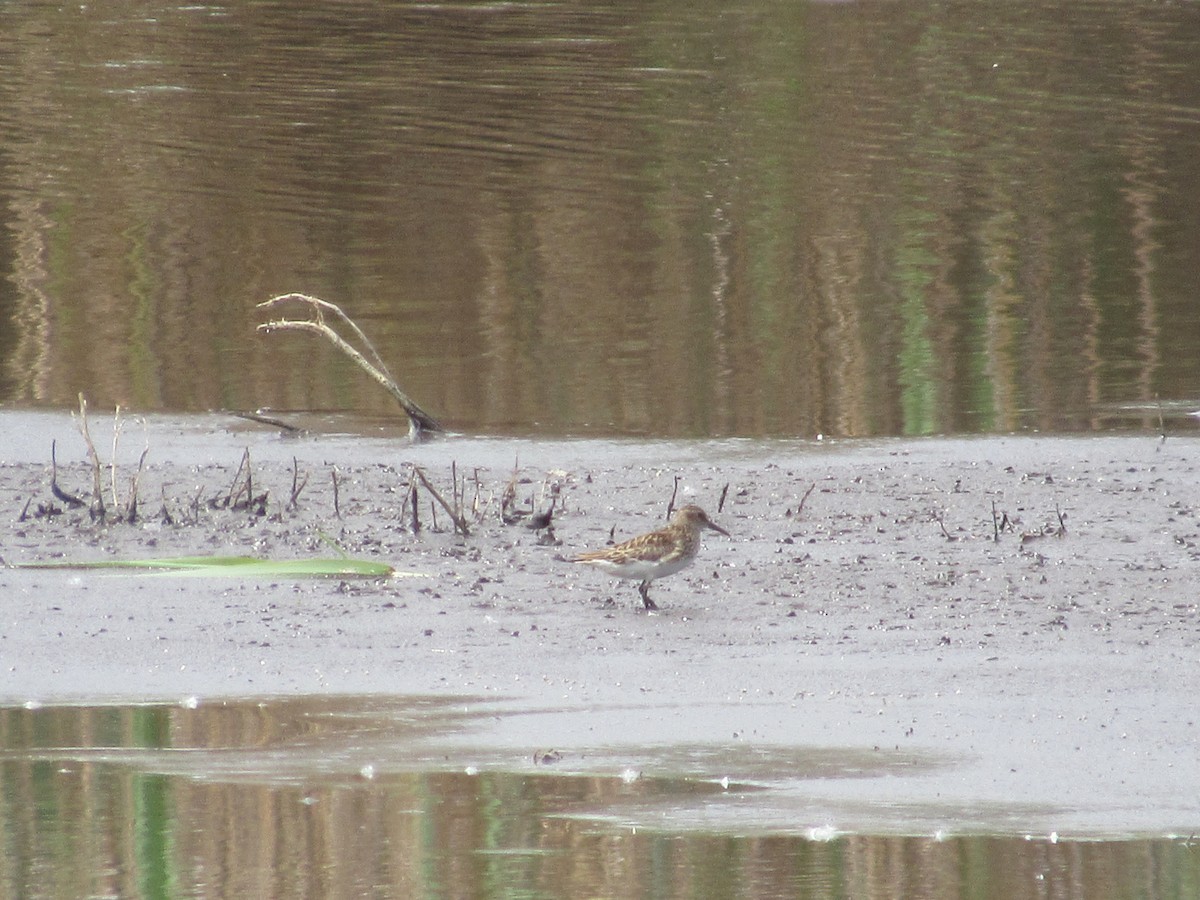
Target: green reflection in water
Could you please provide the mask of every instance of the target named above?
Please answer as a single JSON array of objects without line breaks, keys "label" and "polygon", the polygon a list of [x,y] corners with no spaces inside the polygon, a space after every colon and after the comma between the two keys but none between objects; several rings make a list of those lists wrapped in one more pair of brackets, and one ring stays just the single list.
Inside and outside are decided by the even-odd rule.
[{"label": "green reflection in water", "polygon": [[688,776],[632,777],[570,773],[509,759],[510,770],[437,769],[450,763],[428,740],[460,731],[467,722],[459,702],[304,697],[290,701],[205,704],[198,707],[94,707],[0,710],[0,896],[170,896],[511,898],[619,897],[758,898],[884,898],[914,896],[943,900],[1068,896],[1181,900],[1200,891],[1200,853],[1189,842],[1161,839],[1073,842],[979,835],[943,839],[897,835],[845,835],[824,839],[738,827],[736,817],[720,828],[697,826],[707,811],[739,806],[749,811],[772,791]]},{"label": "green reflection in water", "polygon": [[166,898],[174,895],[171,861],[172,857],[170,835],[175,823],[170,804],[170,785],[168,777],[138,774],[131,777],[131,790],[134,802],[133,807],[134,853],[139,893],[140,897]]},{"label": "green reflection in water", "polygon": [[922,227],[932,218],[912,210],[903,217],[901,228],[902,244],[897,255],[897,269],[900,297],[899,308],[902,325],[899,364],[903,433],[907,435],[928,434],[935,430],[937,423],[936,384],[933,377],[934,354],[930,336],[930,324],[927,308],[929,287],[933,280],[929,270],[935,261],[924,245],[926,235]]},{"label": "green reflection in water", "polygon": [[281,18],[269,3],[211,7],[152,3],[115,12],[98,26],[92,8],[0,3],[0,28],[13,39],[0,60],[0,188],[10,241],[0,237],[0,321],[0,401],[73,407],[82,389],[97,410],[119,403],[169,410],[276,407],[395,415],[392,402],[328,347],[258,336],[253,304],[283,290],[301,289],[341,303],[367,330],[409,392],[462,430],[812,436],[1107,427],[1113,404],[1193,399],[1200,376],[1200,315],[1195,302],[1198,96],[1195,14],[1189,5],[1106,0],[1068,17],[1059,4],[701,3],[619,4],[374,4],[304,4]]}]

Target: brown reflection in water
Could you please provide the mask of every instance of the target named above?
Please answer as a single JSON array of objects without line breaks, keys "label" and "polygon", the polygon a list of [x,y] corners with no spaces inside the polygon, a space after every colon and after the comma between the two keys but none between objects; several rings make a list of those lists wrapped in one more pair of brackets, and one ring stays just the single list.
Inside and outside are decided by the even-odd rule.
[{"label": "brown reflection in water", "polygon": [[[423,739],[467,724],[459,701],[316,698],[172,707],[62,707],[0,710],[0,842],[0,894],[7,896],[184,896],[605,897],[774,898],[1010,898],[1056,896],[1099,898],[1190,898],[1200,883],[1200,861],[1189,844],[1162,840],[1067,842],[991,837],[846,836],[824,841],[795,836],[655,830],[623,823],[623,809],[658,810],[667,824],[673,809],[728,794],[706,780],[557,775],[550,769],[532,772],[405,770],[428,765],[417,750]],[[364,771],[363,759],[374,759],[380,770]]]},{"label": "brown reflection in water", "polygon": [[9,240],[0,244],[8,287],[0,291],[0,400],[70,405],[82,389],[97,407],[191,410],[268,406],[394,413],[389,399],[341,358],[305,338],[258,338],[254,302],[299,289],[339,303],[367,328],[410,393],[453,425],[473,430],[602,431],[667,434],[885,434],[1105,427],[1104,404],[1192,397],[1200,380],[1200,318],[1194,301],[1200,119],[1194,17],[1171,5],[1109,2],[1066,17],[1059,5],[739,4],[345,4],[336,7],[139,5],[124,12],[18,3],[0,7],[0,188]]}]

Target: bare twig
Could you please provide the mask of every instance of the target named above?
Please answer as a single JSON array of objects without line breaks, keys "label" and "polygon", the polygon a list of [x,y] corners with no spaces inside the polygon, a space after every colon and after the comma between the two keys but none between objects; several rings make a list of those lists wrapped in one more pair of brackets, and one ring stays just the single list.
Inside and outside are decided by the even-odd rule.
[{"label": "bare twig", "polygon": [[[272,309],[286,303],[297,302],[309,305],[311,319],[275,319],[258,326],[258,331],[267,334],[277,331],[304,331],[322,336],[348,357],[374,380],[391,394],[409,418],[410,434],[415,438],[426,432],[439,432],[443,430],[439,422],[403,392],[388,371],[376,350],[358,326],[336,305],[312,296],[298,293],[277,296],[257,305],[261,309]],[[326,313],[331,313],[342,320],[371,356],[370,360],[325,322]]]},{"label": "bare twig", "polygon": [[334,466],[331,473],[334,499],[334,510],[336,518],[341,519],[340,505],[339,486],[340,482],[339,473],[336,466]]},{"label": "bare twig", "polygon": [[52,458],[51,481],[51,492],[58,499],[70,507],[77,508],[85,505],[85,501],[75,495],[66,493],[59,485],[57,481],[56,441],[52,439],[52,447],[51,454]]},{"label": "bare twig", "polygon": [[117,454],[120,435],[123,425],[120,413],[120,405],[115,406],[110,475],[113,509],[118,511],[121,505],[119,500],[117,486]]},{"label": "bare twig", "polygon": [[465,520],[442,496],[432,485],[420,467],[413,466],[413,471],[424,487],[451,518],[457,531],[464,536],[469,536],[469,527]]},{"label": "bare twig", "polygon": [[666,518],[670,519],[674,511],[678,488],[680,480],[680,476],[676,475],[674,478],[673,491],[667,507]]},{"label": "bare twig", "polygon": [[244,502],[248,505],[252,496],[252,486],[250,468],[250,455],[247,447],[244,452],[230,487],[223,504],[227,508],[237,508],[242,501],[242,496],[246,498]]},{"label": "bare twig", "polygon": [[165,525],[169,526],[174,524],[174,520],[170,512],[167,501],[165,485],[161,489],[161,496],[162,502],[159,513],[160,521]]},{"label": "bare twig", "polygon": [[806,502],[815,488],[816,484],[814,481],[805,492],[797,508],[795,516],[799,517],[802,512]]},{"label": "bare twig", "polygon": [[[305,472],[303,480],[299,480],[298,461],[294,455],[293,460],[293,477],[290,497],[287,506],[287,510],[295,510],[298,506],[298,499],[300,494],[306,485],[309,477],[308,472]],[[335,483],[335,512],[337,509],[337,503],[336,480]],[[340,514],[336,517],[340,518]]]},{"label": "bare twig", "polygon": [[953,541],[954,539],[952,535],[947,531],[944,521],[944,514],[938,510],[934,510],[931,515],[939,525],[944,537],[949,541]]},{"label": "bare twig", "polygon": [[501,497],[500,513],[501,519],[505,524],[511,524],[521,518],[523,513],[514,509],[516,502],[516,492],[519,469],[519,457],[514,460],[514,465],[511,477],[504,490]]},{"label": "bare twig", "polygon": [[148,447],[141,452],[137,468],[130,479],[129,498],[125,508],[124,518],[127,523],[134,523],[137,519],[138,500],[140,477],[144,469],[144,464],[149,451]]},{"label": "bare twig", "polygon": [[410,475],[410,480],[405,501],[405,505],[411,504],[411,526],[414,534],[420,533],[421,525],[419,517],[418,500],[418,484],[416,468],[415,465]]},{"label": "bare twig", "polygon": [[717,510],[718,514],[722,512],[725,504],[730,485],[729,483],[726,483],[723,488],[719,498],[718,506]]},{"label": "bare twig", "polygon": [[87,402],[82,392],[78,396],[80,408],[79,415],[79,426],[86,445],[93,472],[93,500],[89,513],[92,519],[104,520],[106,512],[103,498],[101,468],[100,462],[88,427],[87,414]]},{"label": "bare twig", "polygon": [[253,422],[266,425],[277,428],[290,435],[295,435],[304,433],[304,429],[300,427],[271,416],[256,411],[254,412],[233,412],[232,415]]}]

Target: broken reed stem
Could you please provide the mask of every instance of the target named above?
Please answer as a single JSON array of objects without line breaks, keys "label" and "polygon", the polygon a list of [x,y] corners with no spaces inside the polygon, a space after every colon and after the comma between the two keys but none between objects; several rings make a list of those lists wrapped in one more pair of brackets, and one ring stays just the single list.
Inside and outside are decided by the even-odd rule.
[{"label": "broken reed stem", "polygon": [[729,483],[726,483],[723,488],[719,498],[717,513],[719,514],[723,511],[730,485]]},{"label": "broken reed stem", "polygon": [[339,474],[336,466],[334,466],[331,471],[334,500],[334,507],[335,517],[340,520],[342,518],[340,510],[339,483]]},{"label": "broken reed stem", "polygon": [[816,483],[814,481],[805,492],[796,510],[796,516],[798,517],[802,512],[806,502],[816,487]]},{"label": "broken reed stem", "polygon": [[[402,391],[383,363],[378,353],[361,329],[336,305],[312,296],[299,293],[291,293],[277,296],[258,304],[259,309],[270,309],[288,302],[299,302],[309,305],[311,318],[302,320],[278,319],[258,325],[257,330],[265,334],[277,331],[303,331],[322,336],[392,395],[408,417],[411,437],[418,438],[425,432],[433,433],[443,431],[439,422]],[[370,360],[325,322],[325,315],[328,311],[342,320],[370,355]]]},{"label": "broken reed stem", "polygon": [[115,406],[110,473],[113,510],[119,510],[121,506],[118,495],[117,484],[117,454],[121,430],[123,425],[120,414],[120,405]]},{"label": "broken reed stem", "polygon": [[[287,507],[288,510],[293,511],[297,509],[299,495],[307,484],[309,474],[306,472],[302,481],[299,480],[298,464],[298,460],[294,455],[293,460],[293,474],[290,498]],[[335,484],[335,511],[337,507],[336,498],[336,481]]]},{"label": "broken reed stem", "polygon": [[304,429],[299,426],[289,423],[275,417],[268,416],[259,412],[231,412],[234,416],[249,421],[277,428],[286,433],[286,434],[295,435],[303,433]]},{"label": "broken reed stem", "polygon": [[515,458],[512,474],[509,481],[506,486],[501,498],[500,511],[501,520],[507,523],[511,517],[510,512],[516,503],[516,490],[518,478],[519,466],[519,458]]},{"label": "broken reed stem", "polygon": [[80,408],[79,416],[81,432],[84,438],[93,473],[93,502],[89,512],[93,520],[99,519],[103,521],[106,513],[103,497],[102,486],[101,465],[88,427],[86,398],[81,391],[78,396]]},{"label": "broken reed stem", "polygon": [[[124,516],[126,522],[133,523],[137,520],[137,514],[140,477],[144,469],[144,463],[149,451],[148,446],[141,453],[137,467],[130,480],[129,497]],[[114,457],[114,469],[115,467],[115,455]]]},{"label": "broken reed stem", "polygon": [[673,490],[667,507],[666,518],[670,519],[674,511],[676,498],[680,480],[680,476],[676,475],[674,478]]},{"label": "broken reed stem", "polygon": [[68,506],[74,508],[85,506],[85,501],[75,495],[69,494],[60,487],[57,480],[56,441],[52,439],[52,448],[51,453],[52,459],[51,482],[51,491],[54,496]]},{"label": "broken reed stem", "polygon": [[419,519],[418,500],[418,491],[417,474],[414,466],[414,471],[411,473],[408,492],[406,499],[406,503],[411,504],[411,526],[414,534],[418,534],[421,529],[421,524]]},{"label": "broken reed stem", "polygon": [[934,519],[939,525],[944,537],[949,541],[953,541],[954,539],[948,531],[944,522],[944,514],[940,511],[935,510],[932,514]]},{"label": "broken reed stem", "polygon": [[424,487],[451,518],[456,528],[464,537],[469,536],[469,527],[465,520],[444,498],[431,484],[421,468],[414,465],[413,469],[414,473]]},{"label": "broken reed stem", "polygon": [[174,518],[171,516],[167,501],[165,485],[160,487],[161,505],[159,513],[159,517],[163,525],[169,526],[174,524]]},{"label": "broken reed stem", "polygon": [[252,494],[249,469],[250,465],[250,456],[248,448],[246,448],[236,471],[224,504],[228,508],[234,508],[244,492],[247,497],[247,504]]},{"label": "broken reed stem", "polygon": [[462,506],[457,476],[457,471],[456,460],[452,460],[451,466],[452,484],[452,497],[453,507],[456,513],[461,517]]}]

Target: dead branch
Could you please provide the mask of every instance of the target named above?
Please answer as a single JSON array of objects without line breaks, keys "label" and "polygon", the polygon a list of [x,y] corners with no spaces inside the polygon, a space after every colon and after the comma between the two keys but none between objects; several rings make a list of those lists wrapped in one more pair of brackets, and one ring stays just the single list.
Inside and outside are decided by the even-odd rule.
[{"label": "dead branch", "polygon": [[51,481],[50,485],[52,494],[58,499],[70,507],[77,508],[85,505],[85,501],[78,496],[65,492],[59,485],[57,481],[56,441],[52,439],[52,449],[51,454],[52,458]]},{"label": "dead branch", "polygon": [[125,508],[124,519],[127,523],[134,523],[137,519],[138,498],[140,477],[144,469],[144,463],[149,451],[148,447],[141,452],[137,468],[130,479],[129,492],[129,498]]},{"label": "dead branch", "polygon": [[806,502],[816,487],[816,483],[814,481],[805,492],[797,508],[795,515],[799,517],[802,512]]},{"label": "dead branch", "polygon": [[680,480],[680,476],[676,475],[674,479],[672,494],[668,504],[665,518],[670,519],[674,511],[678,488]]},{"label": "dead branch", "polygon": [[[431,433],[442,432],[442,427],[434,417],[425,411],[402,390],[387,370],[376,350],[358,326],[336,305],[312,296],[298,293],[277,296],[257,305],[261,309],[272,309],[285,303],[296,302],[308,304],[311,318],[305,319],[275,319],[257,326],[257,330],[265,334],[277,331],[304,331],[322,336],[349,358],[374,380],[392,395],[408,417],[412,436],[417,439],[427,432]],[[371,360],[348,342],[324,320],[327,312],[341,319],[370,355]]]},{"label": "dead branch", "polygon": [[452,507],[432,485],[420,467],[413,466],[413,471],[423,486],[452,519],[456,530],[465,537],[469,535],[469,527],[462,515]]},{"label": "dead branch", "polygon": [[405,500],[405,505],[411,504],[411,526],[414,534],[418,534],[421,529],[421,525],[419,517],[418,500],[418,484],[416,468],[414,465],[413,470],[410,474],[410,480]]},{"label": "dead branch", "polygon": [[501,497],[500,512],[501,520],[506,524],[511,524],[521,518],[521,513],[514,509],[516,502],[516,492],[519,469],[519,457],[514,462],[514,467],[511,477],[504,490]]},{"label": "dead branch", "polygon": [[120,404],[115,407],[110,471],[110,475],[113,509],[118,511],[121,505],[119,499],[117,487],[117,454],[120,436],[123,424],[120,414]]},{"label": "dead branch", "polygon": [[291,424],[280,419],[257,412],[233,412],[232,415],[253,422],[277,428],[289,435],[299,435],[304,433],[304,429],[296,425]]},{"label": "dead branch", "polygon": [[171,515],[168,505],[165,486],[160,487],[162,502],[159,513],[159,519],[163,525],[170,526],[174,524],[174,519]]},{"label": "dead branch", "polygon": [[[299,480],[298,461],[294,455],[293,460],[293,474],[291,492],[288,504],[286,509],[294,511],[298,506],[298,499],[300,494],[306,485],[309,477],[308,472],[305,472],[303,480]],[[336,477],[335,480],[335,512],[337,508],[337,500]],[[340,518],[340,514],[336,517]]]},{"label": "dead branch", "polygon": [[948,541],[955,541],[954,537],[949,533],[945,525],[943,512],[939,510],[933,510],[931,514],[933,518],[938,524],[943,535]]},{"label": "dead branch", "polygon": [[252,495],[252,486],[250,468],[250,453],[246,447],[229,489],[223,501],[216,505],[235,510],[245,494],[247,505]]},{"label": "dead branch", "polygon": [[106,512],[103,499],[101,465],[92,439],[89,431],[87,417],[87,402],[82,392],[78,396],[80,408],[79,415],[79,427],[84,438],[93,473],[93,501],[89,511],[90,517],[94,520],[104,521]]}]

